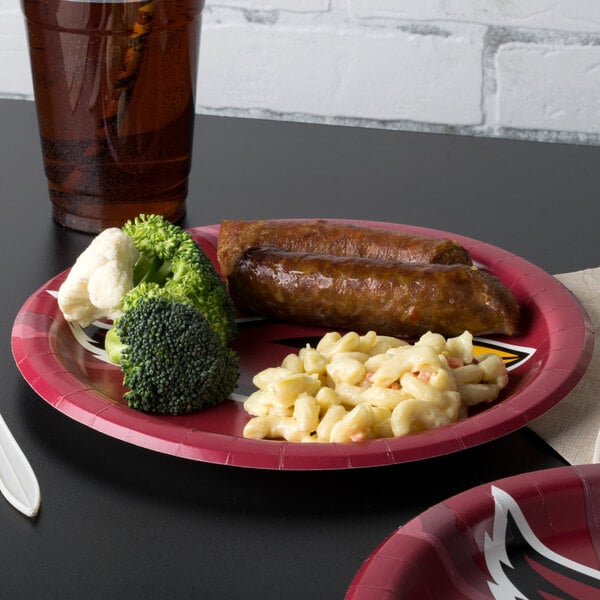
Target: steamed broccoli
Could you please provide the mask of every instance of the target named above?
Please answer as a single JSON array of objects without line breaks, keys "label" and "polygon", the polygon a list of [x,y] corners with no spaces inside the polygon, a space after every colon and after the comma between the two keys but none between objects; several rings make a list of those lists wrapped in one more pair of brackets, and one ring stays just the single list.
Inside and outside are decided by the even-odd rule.
[{"label": "steamed broccoli", "polygon": [[239,357],[227,344],[235,337],[236,325],[233,304],[223,281],[209,260],[188,232],[156,215],[141,215],[123,226],[122,230],[132,239],[138,257],[131,272],[132,286],[122,297],[119,313],[105,337],[105,349],[110,361],[121,366],[123,381],[128,390],[123,396],[130,407],[147,412],[176,415],[189,413],[225,400],[235,387],[239,374]]},{"label": "steamed broccoli", "polygon": [[235,388],[239,374],[238,354],[223,343],[206,318],[190,303],[174,299],[166,288],[161,288],[155,284],[141,284],[126,297],[123,313],[115,322],[112,345],[118,350],[124,385],[129,389],[123,396],[130,407],[144,412],[177,415],[190,413],[219,403],[226,398]]},{"label": "steamed broccoli", "polygon": [[222,342],[226,344],[234,338],[237,331],[236,327],[234,306],[223,282],[210,260],[198,246],[190,234],[178,226],[167,221],[159,215],[141,215],[134,220],[129,221],[122,226],[123,231],[130,236],[139,255],[133,270],[133,285],[137,286],[141,283],[151,283],[167,289],[172,298],[191,304],[204,315]]}]

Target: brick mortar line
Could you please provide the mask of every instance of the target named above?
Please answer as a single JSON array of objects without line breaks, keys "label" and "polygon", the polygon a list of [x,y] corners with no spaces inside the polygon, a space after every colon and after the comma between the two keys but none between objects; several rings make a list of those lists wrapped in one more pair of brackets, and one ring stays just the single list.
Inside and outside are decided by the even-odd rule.
[{"label": "brick mortar line", "polygon": [[250,109],[231,107],[210,108],[197,105],[196,110],[198,114],[292,122],[338,126],[360,127],[417,133],[430,133],[517,140],[559,143],[568,143],[582,145],[600,145],[600,134],[596,133],[589,134],[580,132],[534,129],[523,129],[499,127],[492,130],[482,126],[460,125],[451,125],[409,120],[382,120],[339,116],[335,117],[318,115],[306,113],[284,113],[258,108]]}]

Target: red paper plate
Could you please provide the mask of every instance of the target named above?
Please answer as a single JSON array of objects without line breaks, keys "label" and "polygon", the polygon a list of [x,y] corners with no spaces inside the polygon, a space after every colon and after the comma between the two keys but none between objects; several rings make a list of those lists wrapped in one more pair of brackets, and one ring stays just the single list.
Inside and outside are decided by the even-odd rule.
[{"label": "red paper plate", "polygon": [[[56,276],[34,293],[20,309],[12,328],[12,348],[14,359],[24,378],[43,399],[68,416],[92,428],[119,439],[157,451],[206,462],[267,469],[306,470],[379,466],[418,460],[454,452],[492,440],[522,427],[554,406],[569,392],[585,372],[593,351],[593,330],[587,316],[570,292],[554,278],[525,260],[491,245],[445,232],[401,225],[364,222],[359,223],[457,239],[469,250],[474,260],[500,279],[512,292],[523,308],[523,326],[521,335],[510,338],[495,337],[492,341],[512,356],[510,382],[500,401],[462,421],[442,428],[398,438],[343,444],[306,444],[244,439],[241,432],[248,418],[240,402],[228,399],[219,406],[191,415],[174,417],[148,415],[128,408],[122,401],[121,373],[117,367],[105,363],[95,356],[93,342],[86,348],[76,341],[51,292],[57,291],[67,273]],[[240,393],[249,393],[252,375],[263,368],[278,364],[285,355],[318,338],[325,330],[289,324],[256,321],[243,324],[236,345],[241,357]],[[191,229],[192,234],[215,262],[219,225]]]},{"label": "red paper plate", "polygon": [[516,600],[520,599],[537,600],[600,600],[600,465],[585,465],[552,469],[515,476],[471,489],[434,506],[394,532],[376,548],[359,569],[347,591],[346,600]]}]

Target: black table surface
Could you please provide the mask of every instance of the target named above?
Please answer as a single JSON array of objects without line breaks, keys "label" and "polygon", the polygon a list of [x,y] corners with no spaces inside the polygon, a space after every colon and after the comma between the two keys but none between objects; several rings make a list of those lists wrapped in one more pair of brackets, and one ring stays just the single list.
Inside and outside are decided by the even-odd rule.
[{"label": "black table surface", "polygon": [[[0,295],[2,355],[0,366],[3,388],[0,410],[34,467],[42,490],[42,505],[38,517],[31,521],[0,500],[0,595],[4,598],[89,598],[307,599],[342,599],[356,571],[378,543],[404,523],[449,496],[501,477],[567,464],[527,428],[473,448],[438,458],[386,467],[322,472],[267,471],[201,463],[161,454],[114,439],[69,419],[39,398],[21,377],[11,357],[10,334],[14,317],[26,298],[49,278],[68,267],[92,238],[60,227],[51,220],[33,102],[1,100],[0,187],[2,211],[0,245],[5,280]],[[336,217],[381,220],[429,227],[477,238],[518,254],[553,274],[598,266],[600,148],[591,147],[243,119],[198,116],[186,226],[217,223],[223,218]]]}]

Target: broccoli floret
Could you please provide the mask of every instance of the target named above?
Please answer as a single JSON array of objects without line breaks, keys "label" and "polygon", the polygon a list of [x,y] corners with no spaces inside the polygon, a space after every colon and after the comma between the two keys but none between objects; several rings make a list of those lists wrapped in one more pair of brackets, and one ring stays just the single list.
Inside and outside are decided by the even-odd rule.
[{"label": "broccoli floret", "polygon": [[124,224],[122,230],[131,237],[139,256],[133,271],[133,285],[150,284],[166,288],[171,298],[190,303],[203,314],[223,343],[227,345],[235,336],[237,331],[234,306],[223,281],[210,260],[198,246],[189,232],[167,221],[161,215],[142,215]]},{"label": "broccoli floret", "polygon": [[[136,305],[141,298],[147,299],[158,297],[174,300],[174,298],[169,292],[167,288],[159,286],[157,283],[142,282],[136,286],[123,297],[122,306],[122,313],[127,311],[132,307]],[[125,344],[121,339],[117,326],[117,319],[115,319],[111,328],[107,331],[104,342],[105,350],[110,361],[115,364],[120,365],[122,354]],[[190,304],[189,300],[181,302]]]},{"label": "broccoli floret", "polygon": [[237,353],[223,343],[206,318],[192,304],[179,301],[170,297],[167,291],[154,284],[144,286],[127,298],[123,313],[114,323],[124,384],[128,389],[123,396],[131,408],[150,413],[178,415],[194,412],[221,402],[235,389],[239,375],[239,359]]}]

